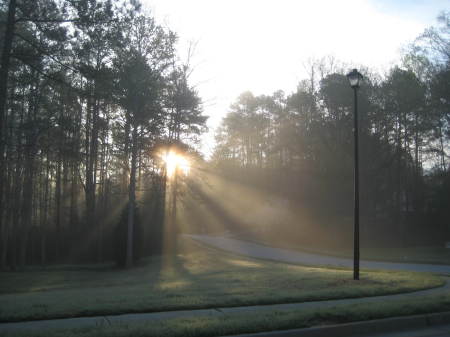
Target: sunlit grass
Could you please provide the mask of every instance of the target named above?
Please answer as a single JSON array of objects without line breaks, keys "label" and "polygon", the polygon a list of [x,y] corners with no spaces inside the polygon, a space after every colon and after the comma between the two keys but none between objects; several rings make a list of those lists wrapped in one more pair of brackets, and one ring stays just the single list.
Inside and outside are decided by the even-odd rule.
[{"label": "sunlit grass", "polygon": [[101,270],[58,270],[5,273],[0,273],[0,321],[7,321],[140,312],[250,305],[295,302],[376,295],[411,291],[442,285],[443,281],[438,277],[425,274],[402,272],[362,272],[360,282],[352,281],[352,271],[297,266],[251,259],[203,248],[190,242],[188,250],[167,262],[167,258],[154,258],[146,260],[146,264],[132,270],[99,269]]}]

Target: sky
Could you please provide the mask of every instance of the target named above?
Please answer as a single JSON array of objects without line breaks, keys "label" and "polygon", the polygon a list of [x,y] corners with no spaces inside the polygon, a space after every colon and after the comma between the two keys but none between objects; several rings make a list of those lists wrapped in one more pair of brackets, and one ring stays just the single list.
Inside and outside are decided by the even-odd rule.
[{"label": "sky", "polygon": [[401,49],[411,42],[428,27],[436,24],[436,18],[440,11],[450,9],[449,0],[239,0],[142,0],[145,7],[149,9],[159,24],[166,26],[179,35],[178,51],[182,61],[187,61],[189,45],[194,46],[190,61],[193,71],[190,79],[204,102],[204,114],[209,116],[208,124],[209,132],[202,136],[201,150],[207,158],[214,150],[214,131],[240,93],[249,90],[256,95],[265,94],[269,95],[280,89],[288,93],[294,91],[299,81],[306,78],[305,65],[309,59],[329,56],[353,66],[364,65],[382,72],[399,61]]}]

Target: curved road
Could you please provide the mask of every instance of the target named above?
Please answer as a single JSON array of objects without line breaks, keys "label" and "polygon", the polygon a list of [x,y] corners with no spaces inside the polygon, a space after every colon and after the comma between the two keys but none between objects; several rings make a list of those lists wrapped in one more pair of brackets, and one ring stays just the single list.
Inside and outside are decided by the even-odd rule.
[{"label": "curved road", "polygon": [[[353,268],[353,259],[335,257],[278,248],[269,247],[264,245],[236,239],[222,236],[218,236],[191,234],[185,236],[202,243],[222,250],[255,258],[305,265],[342,267]],[[383,262],[360,260],[360,268],[367,269],[398,270],[403,271],[430,272],[440,274],[450,275],[450,265],[416,264],[406,263]]]}]

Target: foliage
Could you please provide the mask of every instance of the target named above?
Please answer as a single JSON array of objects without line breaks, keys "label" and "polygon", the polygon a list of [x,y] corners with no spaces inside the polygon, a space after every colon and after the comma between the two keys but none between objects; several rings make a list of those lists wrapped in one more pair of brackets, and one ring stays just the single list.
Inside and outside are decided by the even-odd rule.
[{"label": "foliage", "polygon": [[[170,90],[182,66],[177,57],[175,33],[157,24],[151,14],[142,10],[140,1],[81,0],[19,0],[0,7],[2,18],[11,8],[12,20],[7,24],[10,29],[0,31],[11,43],[11,49],[3,48],[4,57],[0,76],[0,102],[6,102],[0,105],[0,126],[0,247],[0,267],[13,269],[29,264],[68,261],[75,262],[114,259],[114,229],[126,202],[134,207],[141,201],[139,190],[160,191],[164,180],[155,148],[161,142],[184,141],[189,148],[196,146],[189,138],[203,131],[207,117],[203,116],[201,99],[185,77],[183,95],[174,96]],[[173,124],[170,120],[175,105],[184,107],[177,112],[183,131],[178,138],[173,135]],[[164,205],[146,196],[147,200],[164,210]],[[160,177],[151,180],[147,176]]]},{"label": "foliage", "polygon": [[[405,55],[403,64],[395,66],[383,77],[363,68],[364,81],[358,90],[358,113],[359,117],[361,216],[366,229],[362,233],[363,238],[369,245],[384,246],[436,245],[441,247],[450,237],[450,230],[442,206],[446,199],[442,191],[449,174],[450,122],[449,96],[448,12],[440,16],[441,29],[431,28],[422,35]],[[298,208],[305,209],[314,214],[314,227],[323,229],[325,236],[337,245],[346,246],[351,238],[341,234],[353,213],[353,123],[354,119],[353,94],[343,70],[335,68],[335,62],[323,60],[312,64],[311,78],[300,83],[296,90],[289,94],[278,91],[271,95],[254,96],[251,92],[243,92],[230,107],[216,135],[216,147],[213,157],[214,166],[230,180],[251,185],[290,201],[290,212],[295,213]],[[280,221],[265,234],[268,241],[280,236],[290,243],[321,244],[325,237],[317,235],[309,238],[295,223]]]}]

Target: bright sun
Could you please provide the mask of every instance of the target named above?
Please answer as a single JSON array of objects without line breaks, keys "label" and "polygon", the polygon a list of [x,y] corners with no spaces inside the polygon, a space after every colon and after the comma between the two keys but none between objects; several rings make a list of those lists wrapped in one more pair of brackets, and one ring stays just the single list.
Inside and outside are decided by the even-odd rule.
[{"label": "bright sun", "polygon": [[178,169],[179,170],[185,175],[188,175],[190,170],[190,166],[189,162],[184,156],[180,155],[173,151],[168,151],[162,155],[162,158],[166,165],[167,172],[167,176],[172,177]]}]

